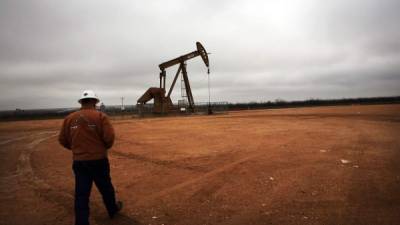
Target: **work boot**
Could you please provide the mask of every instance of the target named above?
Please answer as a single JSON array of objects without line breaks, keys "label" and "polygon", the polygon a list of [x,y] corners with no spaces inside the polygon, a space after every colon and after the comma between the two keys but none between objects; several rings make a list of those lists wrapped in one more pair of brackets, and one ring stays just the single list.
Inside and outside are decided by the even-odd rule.
[{"label": "work boot", "polygon": [[113,219],[116,214],[122,210],[123,206],[123,202],[121,201],[117,201],[116,204],[116,210],[108,216],[112,219]]}]

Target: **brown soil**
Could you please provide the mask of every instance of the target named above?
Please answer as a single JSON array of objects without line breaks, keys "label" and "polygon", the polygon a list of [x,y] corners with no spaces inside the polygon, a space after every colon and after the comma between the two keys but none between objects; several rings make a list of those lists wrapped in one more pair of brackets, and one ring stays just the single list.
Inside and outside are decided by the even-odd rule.
[{"label": "brown soil", "polygon": [[[113,180],[118,196],[125,204],[122,214],[112,221],[108,219],[97,189],[93,189],[91,201],[91,224],[165,224],[190,225],[219,224],[224,225],[277,224],[400,224],[400,105],[366,106],[323,107],[233,112],[223,115],[121,120],[113,120],[117,135],[116,143],[109,155]],[[73,200],[74,180],[71,168],[71,153],[58,145],[56,137],[61,121],[57,120],[9,122],[0,123],[0,224],[8,225],[15,224],[73,224]]]}]

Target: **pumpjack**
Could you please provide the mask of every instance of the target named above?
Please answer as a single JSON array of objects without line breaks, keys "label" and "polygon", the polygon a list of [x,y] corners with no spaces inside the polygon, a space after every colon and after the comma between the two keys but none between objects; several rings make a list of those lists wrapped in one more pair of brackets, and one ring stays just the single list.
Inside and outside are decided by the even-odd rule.
[{"label": "pumpjack", "polygon": [[[150,100],[154,99],[154,108],[152,112],[162,114],[167,113],[173,109],[173,104],[170,97],[176,82],[176,81],[182,71],[183,82],[185,86],[186,93],[188,105],[188,109],[191,113],[195,111],[195,106],[193,97],[190,85],[186,67],[186,61],[196,57],[200,55],[207,68],[209,71],[209,64],[208,55],[205,49],[200,42],[196,42],[196,46],[197,50],[194,51],[163,63],[159,64],[160,72],[159,79],[159,87],[150,87],[137,101],[137,105],[140,111],[144,105]],[[170,88],[169,89],[167,95],[165,87],[166,85],[166,69],[179,63],[179,67],[174,78]]]}]

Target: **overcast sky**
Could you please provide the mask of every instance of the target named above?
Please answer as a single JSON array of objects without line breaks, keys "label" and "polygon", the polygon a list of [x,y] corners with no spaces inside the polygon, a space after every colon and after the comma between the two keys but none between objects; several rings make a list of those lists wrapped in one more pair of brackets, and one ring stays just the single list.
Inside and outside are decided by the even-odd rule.
[{"label": "overcast sky", "polygon": [[[158,86],[158,64],[196,49],[195,42],[199,40],[210,53],[211,100],[237,102],[274,100],[279,98],[287,100],[299,100],[313,98],[331,98],[385,96],[400,95],[400,0],[338,0],[332,1],[310,0],[255,0],[251,1],[175,0],[140,1],[128,0],[109,1],[91,0],[71,0],[67,1],[47,0],[0,0],[0,109],[65,107],[78,106],[77,100],[84,89],[93,89],[106,105],[119,104],[121,95],[125,97],[125,104],[136,104],[136,100],[151,86]],[[208,100],[206,67],[199,57],[186,62],[195,102]],[[171,83],[177,67],[167,69],[167,83]],[[180,82],[173,91],[173,102],[180,98]]]}]

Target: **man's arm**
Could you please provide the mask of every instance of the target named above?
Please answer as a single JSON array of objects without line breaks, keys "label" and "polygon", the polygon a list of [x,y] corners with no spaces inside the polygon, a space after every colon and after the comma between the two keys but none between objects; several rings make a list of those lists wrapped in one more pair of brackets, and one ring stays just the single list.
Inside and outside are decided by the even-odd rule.
[{"label": "man's arm", "polygon": [[107,115],[103,114],[102,115],[102,128],[103,132],[102,136],[104,144],[107,149],[111,148],[114,142],[115,137],[115,133],[113,128]]},{"label": "man's arm", "polygon": [[71,149],[71,144],[69,142],[69,127],[67,123],[67,119],[66,118],[63,122],[59,135],[58,139],[60,144],[65,148],[67,149]]}]

